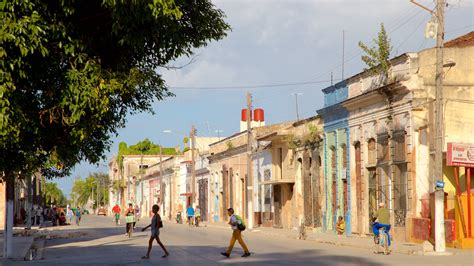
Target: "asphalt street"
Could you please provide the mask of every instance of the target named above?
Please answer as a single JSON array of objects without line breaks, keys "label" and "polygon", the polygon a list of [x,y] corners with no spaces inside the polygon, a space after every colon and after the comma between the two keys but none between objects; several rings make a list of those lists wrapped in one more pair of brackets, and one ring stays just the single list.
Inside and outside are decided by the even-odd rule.
[{"label": "asphalt street", "polygon": [[315,243],[313,242],[259,234],[245,231],[243,235],[252,255],[246,258],[240,257],[243,252],[237,242],[230,258],[226,258],[219,254],[227,248],[231,233],[230,228],[208,227],[192,227],[170,223],[165,223],[160,235],[162,241],[170,252],[170,256],[162,259],[163,252],[155,241],[149,261],[140,258],[145,255],[150,231],[142,232],[138,229],[148,225],[149,219],[139,221],[135,232],[131,238],[125,235],[125,227],[123,221],[121,226],[115,226],[112,221],[112,217],[99,217],[92,215],[83,216],[83,220],[80,227],[73,225],[61,228],[63,232],[75,232],[80,231],[87,234],[79,237],[46,240],[42,254],[43,259],[29,262],[11,262],[12,265],[141,265],[222,265],[230,264],[237,265],[474,265],[474,252],[465,251],[453,256],[424,256],[393,254],[387,256],[375,254],[370,250]]}]

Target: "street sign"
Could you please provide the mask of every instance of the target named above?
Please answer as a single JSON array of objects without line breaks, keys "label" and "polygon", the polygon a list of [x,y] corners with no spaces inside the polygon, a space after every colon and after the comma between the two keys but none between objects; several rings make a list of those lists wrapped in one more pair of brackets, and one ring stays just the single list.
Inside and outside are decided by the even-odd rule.
[{"label": "street sign", "polygon": [[446,158],[447,162],[447,166],[455,166],[470,167],[474,167],[474,144],[452,143],[448,143],[447,146],[447,154]]}]

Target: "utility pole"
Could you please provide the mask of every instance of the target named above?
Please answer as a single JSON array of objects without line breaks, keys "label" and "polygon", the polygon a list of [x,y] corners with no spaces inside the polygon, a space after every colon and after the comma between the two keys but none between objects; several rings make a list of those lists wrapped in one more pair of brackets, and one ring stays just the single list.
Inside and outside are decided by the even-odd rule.
[{"label": "utility pole", "polygon": [[444,108],[443,103],[443,58],[444,36],[444,18],[445,0],[436,0],[436,12],[420,4],[415,2],[415,0],[410,0],[410,2],[430,12],[436,19],[437,24],[436,37],[436,67],[435,78],[436,88],[435,111],[434,132],[435,130],[435,149],[434,174],[432,187],[434,195],[434,250],[441,253],[446,252],[445,233],[444,204],[444,192],[442,189],[438,190],[436,184],[439,182],[443,182],[443,160],[444,138],[444,121],[443,112]]},{"label": "utility pole", "polygon": [[97,213],[99,210],[99,179],[97,179],[97,183],[95,184],[97,184],[96,193],[96,203]]},{"label": "utility pole", "polygon": [[342,33],[342,67],[341,80],[344,80],[344,69],[345,47],[345,30],[343,30]]},{"label": "utility pole", "polygon": [[159,145],[160,159],[159,175],[160,181],[160,200],[162,204],[161,208],[162,210],[163,217],[164,217],[166,212],[165,210],[165,206],[164,201],[165,203],[164,194],[164,183],[162,171],[163,171],[162,164],[162,159],[163,155],[162,151],[162,147],[163,146]]},{"label": "utility pole", "polygon": [[297,121],[301,120],[299,118],[299,112],[298,99],[298,95],[302,95],[302,93],[293,93],[293,94],[295,97],[295,101],[296,111]]},{"label": "utility pole", "polygon": [[[444,35],[444,16],[445,0],[437,0],[436,11],[436,16],[438,27],[437,31],[436,48],[436,99],[435,103],[436,107],[435,118],[435,125],[436,135],[435,145],[436,149],[435,158],[435,165],[434,172],[436,181],[443,181],[443,160],[444,138],[444,123],[443,112],[444,108],[443,103],[443,57]],[[435,241],[435,252],[446,252],[445,237],[444,205],[444,190],[435,190],[435,235],[434,233]]]},{"label": "utility pole", "polygon": [[251,92],[247,92],[247,174],[245,177],[245,187],[246,185],[245,194],[245,205],[244,203],[245,208],[244,213],[246,213],[247,218],[247,222],[249,229],[253,229],[253,184],[251,176],[252,151],[252,139],[251,124],[252,102],[252,97],[250,93]]},{"label": "utility pole", "polygon": [[192,184],[191,185],[191,206],[193,206],[195,201],[195,136],[196,130],[194,126],[195,125],[192,125],[190,134],[191,138],[191,154],[192,158],[191,169]]}]

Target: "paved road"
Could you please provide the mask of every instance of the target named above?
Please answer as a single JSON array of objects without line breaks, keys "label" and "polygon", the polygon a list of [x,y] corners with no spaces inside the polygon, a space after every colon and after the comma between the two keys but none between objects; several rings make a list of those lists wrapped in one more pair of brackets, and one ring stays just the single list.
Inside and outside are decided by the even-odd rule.
[{"label": "paved road", "polygon": [[[213,227],[199,228],[167,223],[161,233],[161,238],[171,254],[169,258],[161,259],[162,251],[156,244],[153,248],[150,260],[142,260],[141,256],[145,254],[149,232],[137,232],[130,240],[125,234],[124,226],[116,227],[112,225],[111,217],[98,217],[89,215],[83,217],[83,221],[80,227],[70,226],[61,230],[73,232],[79,230],[88,234],[79,238],[47,240],[44,248],[43,260],[28,262],[15,262],[14,265],[28,265],[32,264],[49,265],[67,264],[98,265],[150,265],[154,264],[167,265],[224,265],[228,264],[257,265],[406,265],[473,265],[474,257],[472,252],[463,252],[454,256],[444,257],[432,257],[396,254],[388,256],[373,254],[371,250],[361,249],[321,244],[304,241],[264,235],[258,233],[244,232],[244,238],[252,252],[252,256],[247,258],[241,258],[242,250],[237,244],[230,259],[221,256],[220,252],[224,251],[231,233],[230,229],[217,228]],[[140,228],[146,225],[146,221],[140,221],[136,227]]]}]

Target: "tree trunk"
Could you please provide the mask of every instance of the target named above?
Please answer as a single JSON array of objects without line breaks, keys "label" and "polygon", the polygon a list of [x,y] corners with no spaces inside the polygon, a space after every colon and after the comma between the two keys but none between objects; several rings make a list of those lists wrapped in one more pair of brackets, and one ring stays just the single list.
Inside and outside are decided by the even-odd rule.
[{"label": "tree trunk", "polygon": [[27,192],[26,211],[27,215],[26,220],[26,227],[29,231],[31,229],[32,221],[32,196],[33,198],[32,191],[32,178],[30,174],[27,174],[26,178],[27,186]]},{"label": "tree trunk", "polygon": [[14,176],[11,172],[7,172],[5,178],[6,176],[6,183],[5,181],[6,187],[5,199],[6,205],[4,227],[4,251],[3,253],[5,258],[11,258],[12,254],[13,244],[12,246],[13,238],[13,220],[14,216],[13,211],[14,193],[15,187]]}]

